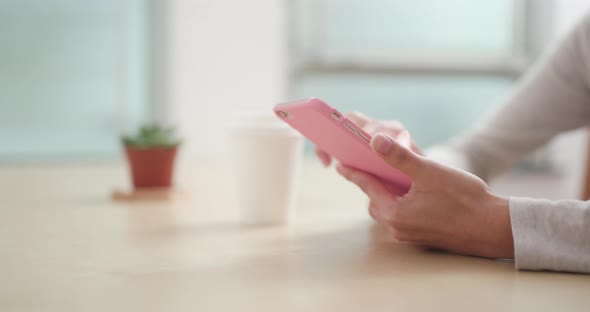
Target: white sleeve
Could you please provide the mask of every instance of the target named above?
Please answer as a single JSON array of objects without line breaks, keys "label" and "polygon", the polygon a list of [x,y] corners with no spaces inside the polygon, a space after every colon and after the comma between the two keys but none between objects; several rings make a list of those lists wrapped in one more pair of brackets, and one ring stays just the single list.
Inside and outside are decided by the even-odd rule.
[{"label": "white sleeve", "polygon": [[576,200],[568,200],[554,201],[538,199],[511,197],[509,203],[515,250],[515,264],[518,269],[568,271],[590,273],[590,203]]}]

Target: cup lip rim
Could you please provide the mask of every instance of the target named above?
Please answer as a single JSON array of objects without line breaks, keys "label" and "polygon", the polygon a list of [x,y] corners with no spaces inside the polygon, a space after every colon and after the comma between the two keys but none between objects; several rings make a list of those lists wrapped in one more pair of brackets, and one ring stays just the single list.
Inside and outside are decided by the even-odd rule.
[{"label": "cup lip rim", "polygon": [[[273,128],[269,127],[265,128],[260,128],[238,127],[229,127],[228,132],[232,135],[254,135],[277,136],[282,136],[299,137],[303,136],[297,131],[293,129],[288,127],[284,128]],[[270,130],[276,130],[274,131],[268,131]]]},{"label": "cup lip rim", "polygon": [[259,135],[290,136],[298,137],[303,136],[296,130],[270,112],[259,111],[245,112],[235,112],[225,125],[227,131],[232,134],[248,134],[252,135],[255,134]]},{"label": "cup lip rim", "polygon": [[279,123],[284,124],[273,112],[261,111],[235,111],[230,114],[227,120],[228,124],[232,125],[237,124],[237,125],[244,124],[262,124],[266,123],[279,124]]}]

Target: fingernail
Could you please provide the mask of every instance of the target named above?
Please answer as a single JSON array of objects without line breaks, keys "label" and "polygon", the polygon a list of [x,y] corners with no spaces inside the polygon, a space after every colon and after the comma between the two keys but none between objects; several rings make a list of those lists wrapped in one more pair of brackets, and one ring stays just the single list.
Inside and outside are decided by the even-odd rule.
[{"label": "fingernail", "polygon": [[393,143],[391,138],[382,134],[378,134],[373,138],[372,143],[373,149],[382,154],[386,154],[390,152],[393,146]]}]

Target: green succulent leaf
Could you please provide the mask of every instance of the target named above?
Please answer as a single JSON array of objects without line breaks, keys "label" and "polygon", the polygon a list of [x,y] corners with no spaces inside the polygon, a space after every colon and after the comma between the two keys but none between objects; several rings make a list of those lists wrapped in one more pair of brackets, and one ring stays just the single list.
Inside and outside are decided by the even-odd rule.
[{"label": "green succulent leaf", "polygon": [[171,148],[175,147],[181,143],[181,140],[177,137],[176,132],[174,127],[164,127],[155,123],[154,123],[141,126],[137,134],[133,135],[122,136],[121,140],[125,146],[140,148],[145,148],[160,147]]}]

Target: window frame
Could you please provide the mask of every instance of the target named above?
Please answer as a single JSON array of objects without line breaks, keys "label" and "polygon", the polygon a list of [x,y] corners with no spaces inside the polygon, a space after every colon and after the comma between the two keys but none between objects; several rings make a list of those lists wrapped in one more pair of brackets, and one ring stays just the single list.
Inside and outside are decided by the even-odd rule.
[{"label": "window frame", "polygon": [[[537,1],[533,0],[513,0],[513,17],[512,40],[514,44],[508,57],[485,57],[470,55],[416,55],[412,56],[402,55],[391,55],[367,58],[362,56],[328,55],[322,51],[325,41],[325,27],[323,23],[326,12],[326,0],[293,0],[288,2],[289,10],[288,22],[290,58],[292,62],[291,75],[292,80],[296,79],[310,73],[369,73],[399,75],[483,75],[509,77],[515,79],[522,75],[540,54],[547,43],[554,25],[552,11],[555,7],[554,0]],[[311,27],[315,30],[309,40],[314,48],[311,53],[304,53],[301,42],[297,40],[298,14],[297,5],[302,5],[306,11],[310,13]]]}]

